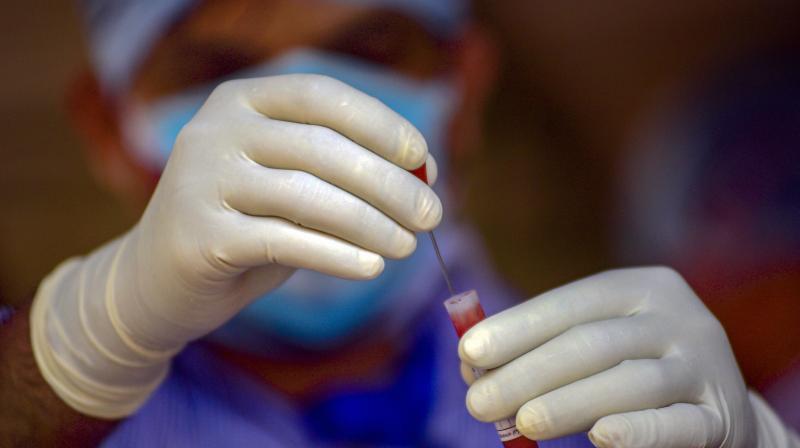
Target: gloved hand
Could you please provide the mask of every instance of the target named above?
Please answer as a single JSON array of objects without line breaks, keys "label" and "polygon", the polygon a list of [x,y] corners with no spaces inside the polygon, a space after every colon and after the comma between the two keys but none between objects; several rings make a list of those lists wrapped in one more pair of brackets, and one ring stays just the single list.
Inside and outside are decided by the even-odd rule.
[{"label": "gloved hand", "polygon": [[407,171],[427,162],[430,182],[435,181],[435,164],[419,131],[379,101],[333,79],[314,75],[290,75],[228,82],[219,86],[192,120],[181,131],[160,182],[141,220],[125,235],[81,259],[73,259],[61,265],[40,286],[31,312],[33,349],[42,374],[58,395],[74,408],[92,416],[112,418],[128,415],[138,408],[166,375],[169,361],[188,341],[201,337],[227,321],[249,302],[281,284],[298,267],[350,279],[371,279],[382,272],[383,257],[406,258],[417,247],[414,232],[432,230],[441,220],[442,206],[434,191]]},{"label": "gloved hand", "polygon": [[479,420],[492,421],[516,414],[517,428],[530,439],[544,440],[590,429],[589,437],[597,447],[718,447],[739,448],[800,446],[797,437],[787,430],[759,397],[747,390],[722,327],[678,274],[668,268],[639,268],[606,272],[563,286],[486,319],[464,334],[458,350],[462,361],[472,366],[493,369],[470,386],[467,397],[468,410]]}]

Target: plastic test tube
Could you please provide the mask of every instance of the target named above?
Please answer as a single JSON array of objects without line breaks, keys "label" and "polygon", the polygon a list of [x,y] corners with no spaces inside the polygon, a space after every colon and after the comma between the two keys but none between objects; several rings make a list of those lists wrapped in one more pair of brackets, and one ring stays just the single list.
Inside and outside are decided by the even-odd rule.
[{"label": "plastic test tube", "polygon": [[[443,303],[449,315],[456,332],[459,338],[476,324],[485,318],[485,312],[480,304],[478,294],[474,289],[450,297]],[[536,442],[526,438],[517,430],[514,415],[494,423],[500,439],[505,448],[534,448],[538,447]],[[477,379],[486,372],[482,369],[472,368],[473,373]]]}]

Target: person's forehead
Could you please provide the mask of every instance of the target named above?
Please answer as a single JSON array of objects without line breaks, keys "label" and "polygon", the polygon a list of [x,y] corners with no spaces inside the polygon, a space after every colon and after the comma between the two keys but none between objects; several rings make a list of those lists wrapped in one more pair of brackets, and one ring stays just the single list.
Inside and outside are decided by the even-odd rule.
[{"label": "person's forehead", "polygon": [[[444,39],[451,37],[457,33],[469,14],[469,0],[166,0],[173,2],[190,2],[195,8],[204,7],[213,8],[218,11],[223,9],[234,14],[239,13],[251,15],[263,20],[269,15],[283,20],[301,17],[312,20],[316,12],[325,13],[315,15],[323,17],[334,14],[327,19],[334,20],[344,14],[353,14],[379,10],[392,11],[417,22],[432,34]],[[225,21],[224,17],[217,17],[218,22]],[[303,25],[298,20],[292,25]]]},{"label": "person's forehead", "polygon": [[315,48],[344,54],[366,61],[379,64],[411,76],[428,77],[441,73],[447,67],[449,59],[445,44],[412,17],[398,10],[356,4],[326,1],[262,0],[211,0],[200,4],[160,39],[135,75],[131,90],[138,98],[148,100],[190,87],[226,78],[235,72],[297,48]]},{"label": "person's forehead", "polygon": [[[281,48],[306,45],[311,46],[381,10],[375,6],[351,4],[327,0],[204,0],[190,13],[185,16],[177,26],[181,38],[195,45],[222,45],[247,51],[260,52],[264,54],[277,53]],[[169,40],[174,36],[164,35],[161,40]]]},{"label": "person's forehead", "polygon": [[[83,9],[88,27],[92,61],[104,90],[111,94],[128,88],[138,67],[165,35],[192,15],[190,30],[203,30],[195,36],[206,36],[210,41],[218,37],[216,44],[225,44],[225,39],[242,40],[251,46],[280,45],[288,40],[310,41],[350,23],[368,13],[379,10],[392,11],[415,21],[430,33],[446,38],[457,33],[466,17],[469,0],[181,0],[163,0],[154,3],[135,0],[83,0]],[[206,10],[208,14],[195,14]]]}]

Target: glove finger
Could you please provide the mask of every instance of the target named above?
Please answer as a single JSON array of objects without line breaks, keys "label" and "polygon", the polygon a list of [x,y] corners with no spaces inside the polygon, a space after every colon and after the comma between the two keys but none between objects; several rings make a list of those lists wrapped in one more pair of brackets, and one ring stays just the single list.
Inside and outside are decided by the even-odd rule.
[{"label": "glove finger", "polygon": [[467,404],[473,416],[483,421],[494,421],[512,414],[530,399],[610,368],[626,360],[661,358],[664,348],[660,321],[649,315],[636,316],[589,323],[574,327],[539,347],[488,373],[474,383],[467,393]]},{"label": "glove finger", "polygon": [[416,236],[361,199],[306,172],[271,169],[259,166],[230,181],[230,191],[225,200],[231,207],[248,215],[281,217],[307,228],[312,228],[347,241],[371,251],[390,258],[400,258],[408,256],[416,247]]},{"label": "glove finger", "polygon": [[723,425],[718,415],[711,409],[703,405],[679,403],[667,407],[612,415],[601,418],[593,427],[589,433],[589,438],[597,448],[680,448],[717,446],[721,444],[724,437]]},{"label": "glove finger", "polygon": [[473,368],[462,362],[460,364],[460,373],[463,380],[468,386],[473,384],[476,379],[476,377],[474,373]]},{"label": "glove finger", "polygon": [[261,117],[255,117],[244,132],[242,143],[250,158],[261,165],[273,168],[305,171],[366,201],[405,227],[415,231],[427,231],[436,227],[441,219],[442,207],[440,200],[431,188],[409,172],[369,151],[334,131],[324,127],[266,120]]},{"label": "glove finger", "polygon": [[308,269],[342,278],[362,280],[374,278],[382,272],[384,265],[383,257],[337,238],[312,229],[307,229],[281,218],[239,215],[235,219],[235,231],[225,236],[226,240],[221,245],[221,249],[212,257],[222,266],[234,269],[251,268],[275,263],[286,267]]},{"label": "glove finger", "polygon": [[325,76],[306,74],[295,74],[240,81],[247,83],[249,100],[255,109],[268,117],[278,120],[319,125],[332,129],[387,160],[407,170],[418,168],[427,158],[427,145],[423,136],[411,123],[378,100],[338,80]]},{"label": "glove finger", "polygon": [[537,347],[568,329],[584,323],[626,316],[634,313],[641,300],[647,296],[648,289],[640,287],[641,282],[630,282],[624,281],[631,277],[625,270],[599,274],[565,285],[489,317],[476,325],[463,336],[459,344],[459,357],[468,364],[483,368],[493,368],[504,364]]},{"label": "glove finger", "polygon": [[429,186],[434,186],[438,177],[438,165],[435,159],[431,154],[427,154],[426,165],[427,182]]},{"label": "glove finger", "polygon": [[675,359],[648,360],[626,361],[610,369],[560,388],[532,400],[521,407],[517,414],[517,428],[526,436],[535,440],[543,440],[587,430],[600,418],[613,414],[663,407],[678,402],[685,402],[695,395],[696,383],[686,370],[682,361]]},{"label": "glove finger", "polygon": [[297,270],[294,268],[273,264],[269,264],[247,270],[242,276],[240,280],[239,294],[245,300],[255,299],[263,296],[266,292],[271,291],[277,288],[293,274]]}]

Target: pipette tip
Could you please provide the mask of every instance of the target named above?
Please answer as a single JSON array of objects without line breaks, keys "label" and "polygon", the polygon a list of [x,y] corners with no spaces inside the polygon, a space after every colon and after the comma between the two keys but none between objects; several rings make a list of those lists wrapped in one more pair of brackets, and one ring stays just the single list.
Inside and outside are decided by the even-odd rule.
[{"label": "pipette tip", "polygon": [[433,231],[428,232],[438,261],[441,271],[446,283],[449,293],[450,291],[451,296],[455,296],[455,291],[452,284],[444,261],[439,248],[438,244],[434,235]]}]

